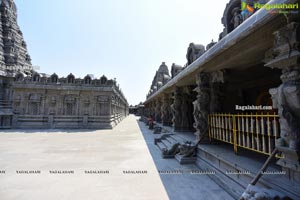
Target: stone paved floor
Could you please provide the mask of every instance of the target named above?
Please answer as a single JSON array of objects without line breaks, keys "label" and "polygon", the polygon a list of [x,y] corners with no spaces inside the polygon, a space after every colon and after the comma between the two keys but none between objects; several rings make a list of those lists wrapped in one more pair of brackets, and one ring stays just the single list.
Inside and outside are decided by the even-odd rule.
[{"label": "stone paved floor", "polygon": [[[196,165],[192,164],[186,165],[180,165],[178,161],[174,159],[162,159],[160,150],[155,146],[153,142],[155,137],[151,130],[149,130],[145,123],[139,121],[138,123],[145,139],[151,154],[157,167],[158,171],[161,171],[160,176],[162,180],[166,190],[171,200],[229,200],[234,199],[221,188],[206,175],[200,174],[190,174],[198,170],[199,170]],[[172,174],[172,175],[165,173],[167,171],[183,171],[183,174]]]},{"label": "stone paved floor", "polygon": [[[146,144],[134,117],[130,116],[122,121],[119,125],[112,130],[90,131],[71,130],[69,131],[31,131],[22,132],[6,131],[0,133],[0,174],[0,200],[88,200],[92,199],[103,200],[128,200],[139,200],[168,199],[168,197],[155,166]],[[17,174],[15,170],[40,170],[42,174]],[[70,171],[74,170],[74,174],[50,174],[48,170],[66,170]],[[85,174],[85,170],[109,170],[109,174]],[[123,174],[123,170],[147,170],[147,174]]]},{"label": "stone paved floor", "polygon": [[[197,169],[195,165],[189,165],[183,166],[173,159],[163,160],[158,149],[153,143],[153,135],[142,122],[138,124],[134,116],[129,116],[112,130],[91,131],[81,130],[74,130],[14,131],[0,131],[0,200],[87,200],[91,199],[112,200],[144,200],[163,200],[168,198],[172,200],[230,199],[232,198],[205,175],[195,175],[189,174],[190,170]],[[159,174],[157,170],[185,170],[184,174]],[[103,171],[109,170],[109,174],[85,174],[86,170]],[[33,170],[40,171],[42,174],[19,174],[15,171],[31,171]],[[50,171],[73,171],[75,174],[51,174]],[[123,171],[147,171],[147,174],[128,174]]]}]

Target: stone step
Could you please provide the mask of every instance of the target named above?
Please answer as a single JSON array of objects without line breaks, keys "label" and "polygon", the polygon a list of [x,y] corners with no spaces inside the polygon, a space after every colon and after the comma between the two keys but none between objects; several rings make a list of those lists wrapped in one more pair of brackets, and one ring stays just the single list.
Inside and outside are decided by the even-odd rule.
[{"label": "stone step", "polygon": [[175,158],[179,163],[183,165],[186,164],[194,164],[196,162],[197,158],[198,157],[185,157],[182,155],[177,154],[176,153]]},{"label": "stone step", "polygon": [[[258,167],[254,168],[254,160],[248,159],[246,164],[242,166],[231,160],[227,158],[223,155],[219,155],[211,150],[198,146],[197,157],[196,163],[199,168],[208,167],[209,170],[216,171],[217,176],[210,177],[217,183],[224,185],[224,189],[233,196],[237,195],[242,190],[244,190],[257,174],[263,163]],[[280,182],[275,178],[274,180],[274,175],[264,175],[259,181],[256,185],[260,187],[268,188],[272,188],[295,199],[299,199],[299,194],[296,189],[288,185],[286,181],[280,177]],[[239,159],[240,163],[242,159],[237,156],[238,161]],[[273,168],[269,166],[268,170],[273,170]],[[234,172],[242,172],[235,175]],[[238,184],[240,187],[239,189]],[[226,151],[226,149],[223,150]]]},{"label": "stone step", "polygon": [[170,135],[170,136],[172,139],[173,140],[180,143],[183,143],[187,141],[186,139],[178,135],[174,134]]},{"label": "stone step", "polygon": [[158,143],[156,144],[161,151],[163,151],[161,150],[168,147],[163,143],[161,142],[156,142]]},{"label": "stone step", "polygon": [[176,143],[171,143],[166,140],[161,140],[160,142],[168,149],[169,149]]},{"label": "stone step", "polygon": [[235,199],[239,199],[246,188],[234,180],[229,177],[224,173],[213,165],[212,165],[204,159],[200,158],[197,156],[196,164],[200,169],[202,173],[207,175],[208,176],[216,183],[222,188]]},{"label": "stone step", "polygon": [[174,144],[178,142],[171,137],[167,137],[163,140],[161,141],[164,141],[170,144]]}]

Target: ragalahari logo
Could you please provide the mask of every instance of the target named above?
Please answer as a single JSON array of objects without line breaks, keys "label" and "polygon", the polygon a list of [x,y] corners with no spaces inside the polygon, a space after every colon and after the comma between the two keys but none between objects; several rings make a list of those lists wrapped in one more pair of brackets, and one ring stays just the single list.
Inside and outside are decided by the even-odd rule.
[{"label": "ragalahari logo", "polygon": [[297,3],[291,4],[290,2],[289,4],[283,3],[272,3],[264,4],[256,2],[253,3],[253,6],[250,5],[245,2],[242,2],[241,5],[241,14],[245,19],[251,15],[257,10],[262,9],[264,9],[268,11],[273,14],[276,13],[288,14],[286,13],[294,14],[298,14],[299,4]]},{"label": "ragalahari logo", "polygon": [[245,13],[245,12],[252,13],[256,10],[251,6],[246,3],[247,2],[242,2],[241,7],[241,11]]}]

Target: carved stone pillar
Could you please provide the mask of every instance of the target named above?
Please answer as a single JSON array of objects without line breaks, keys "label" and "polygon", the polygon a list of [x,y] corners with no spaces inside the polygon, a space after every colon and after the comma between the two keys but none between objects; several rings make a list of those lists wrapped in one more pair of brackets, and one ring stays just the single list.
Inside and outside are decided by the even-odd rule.
[{"label": "carved stone pillar", "polygon": [[159,98],[156,100],[155,109],[155,121],[157,122],[161,122],[161,106],[162,104],[160,99]]},{"label": "carved stone pillar", "polygon": [[108,104],[108,114],[111,119],[112,113],[112,100],[111,95],[108,100],[109,101]]},{"label": "carved stone pillar", "polygon": [[172,119],[172,124],[174,128],[174,131],[181,131],[182,117],[181,107],[182,105],[182,88],[176,87],[175,92],[174,90],[173,104],[171,106],[173,118]]},{"label": "carved stone pillar", "polygon": [[49,107],[49,103],[48,106],[46,100],[46,95],[44,95],[46,94],[42,95],[41,100],[41,108],[39,112],[39,115],[46,115],[47,114],[46,110],[46,106]]},{"label": "carved stone pillar", "polygon": [[24,99],[24,103],[22,107],[24,108],[22,109],[26,112],[22,114],[28,115],[29,113],[29,94],[24,94],[23,99]]},{"label": "carved stone pillar", "polygon": [[269,57],[267,54],[266,65],[267,67],[282,69],[282,73],[281,77],[282,83],[278,88],[273,88],[269,90],[273,101],[273,107],[278,109],[278,113],[280,118],[280,138],[277,142],[276,147],[284,154],[284,158],[280,159],[277,163],[285,169],[290,171],[290,173],[297,173],[298,175],[291,174],[291,177],[300,177],[300,36],[300,23],[292,22],[284,27],[275,32],[274,31],[275,39],[274,48]]},{"label": "carved stone pillar", "polygon": [[49,114],[48,117],[48,128],[53,129],[51,128],[55,128],[54,125],[54,115],[53,114]]},{"label": "carved stone pillar", "polygon": [[201,73],[197,75],[196,80],[197,86],[195,90],[198,93],[197,98],[193,103],[194,107],[194,109],[193,113],[195,122],[194,123],[194,127],[196,130],[195,134],[198,140],[201,138],[205,137],[206,134],[207,136],[208,128],[208,115],[210,111],[210,85],[211,75],[208,73]]},{"label": "carved stone pillar", "polygon": [[148,116],[152,116],[153,120],[154,118],[154,117],[155,111],[154,113],[155,109],[154,110],[155,106],[154,102],[151,102],[150,105],[150,115]]},{"label": "carved stone pillar", "polygon": [[193,121],[194,123],[193,116],[193,100],[194,98],[192,92],[193,94],[192,88],[189,86],[187,86],[183,88],[182,100],[181,113],[182,117],[180,118],[182,119],[181,126],[181,130],[184,131],[192,131],[193,129]]},{"label": "carved stone pillar", "polygon": [[161,115],[163,125],[168,126],[172,125],[172,121],[171,104],[171,98],[169,94],[165,94],[162,100],[162,104],[161,109],[162,117]]},{"label": "carved stone pillar", "polygon": [[211,82],[210,105],[210,113],[222,112],[223,108],[223,101],[225,96],[224,89],[224,71],[217,71],[212,73],[211,74]]}]

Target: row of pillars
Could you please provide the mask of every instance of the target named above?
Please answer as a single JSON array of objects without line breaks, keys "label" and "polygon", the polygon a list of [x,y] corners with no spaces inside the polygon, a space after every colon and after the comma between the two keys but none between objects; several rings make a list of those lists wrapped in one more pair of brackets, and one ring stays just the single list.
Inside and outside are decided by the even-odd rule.
[{"label": "row of pillars", "polygon": [[172,93],[167,93],[146,104],[146,114],[153,117],[155,121],[161,123],[166,126],[173,126],[175,132],[195,132],[197,138],[206,133],[208,129],[208,113],[213,112],[220,112],[221,106],[222,93],[221,91],[223,80],[223,74],[222,70],[217,72],[209,73],[199,73],[196,78],[196,85],[192,86],[176,87]]},{"label": "row of pillars", "polygon": [[[280,138],[277,142],[276,147],[283,153],[284,157],[277,162],[281,166],[285,169],[289,170],[291,177],[298,177],[297,181],[300,181],[300,88],[300,23],[295,21],[289,23],[274,33],[274,46],[271,53],[266,52],[265,66],[282,70],[281,80],[282,84],[277,88],[270,89],[269,91],[273,101],[273,107],[278,109],[278,114],[280,118]],[[153,116],[157,122],[161,122],[165,125],[173,125],[175,131],[185,131],[194,128],[197,140],[207,133],[208,129],[208,114],[222,111],[222,94],[221,96],[223,77],[223,72],[219,72],[207,73],[203,72],[196,75],[196,87],[176,87],[172,94],[166,94],[162,97],[154,99],[146,104],[148,110],[148,114]],[[193,92],[196,92],[196,97],[192,96]]]}]

